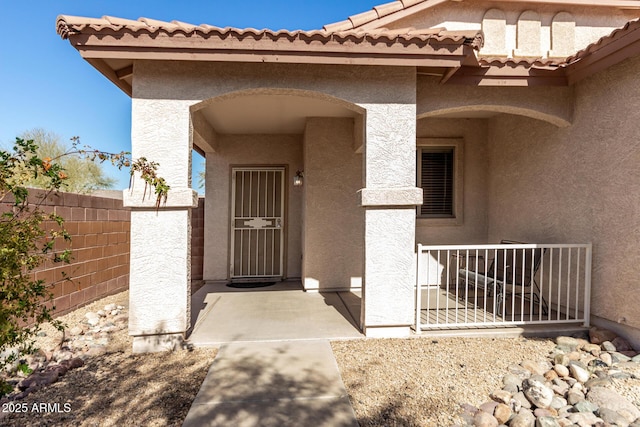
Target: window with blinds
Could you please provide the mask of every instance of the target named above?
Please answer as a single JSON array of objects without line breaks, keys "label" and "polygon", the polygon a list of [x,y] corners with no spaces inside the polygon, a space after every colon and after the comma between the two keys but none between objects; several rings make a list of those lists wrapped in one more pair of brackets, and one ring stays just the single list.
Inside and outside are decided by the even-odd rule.
[{"label": "window with blinds", "polygon": [[423,189],[423,204],[419,207],[420,216],[424,217],[441,218],[450,218],[455,216],[454,203],[455,203],[454,194],[455,185],[454,181],[455,149],[452,147],[425,147],[420,150],[418,166],[419,181],[418,185]]}]

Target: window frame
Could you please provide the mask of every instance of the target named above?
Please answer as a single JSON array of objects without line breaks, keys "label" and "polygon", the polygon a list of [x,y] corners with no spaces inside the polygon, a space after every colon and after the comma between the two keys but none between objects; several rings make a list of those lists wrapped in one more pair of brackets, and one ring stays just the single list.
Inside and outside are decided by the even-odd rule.
[{"label": "window frame", "polygon": [[417,138],[416,147],[416,187],[423,188],[421,180],[422,155],[423,151],[433,151],[445,149],[453,149],[453,192],[452,205],[453,216],[421,216],[421,205],[416,208],[416,220],[417,225],[430,226],[436,225],[449,226],[463,225],[463,200],[464,178],[463,172],[464,168],[464,138]]}]

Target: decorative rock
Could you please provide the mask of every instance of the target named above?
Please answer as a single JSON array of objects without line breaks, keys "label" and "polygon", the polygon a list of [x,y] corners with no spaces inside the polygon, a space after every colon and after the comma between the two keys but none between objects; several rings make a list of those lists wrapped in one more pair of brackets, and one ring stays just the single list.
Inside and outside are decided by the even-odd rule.
[{"label": "decorative rock", "polygon": [[498,421],[494,416],[483,411],[479,411],[474,415],[473,422],[474,427],[498,427],[499,425]]},{"label": "decorative rock", "polygon": [[534,410],[534,415],[539,418],[540,417],[553,417],[557,416],[557,412],[555,409],[549,408],[538,408]]},{"label": "decorative rock", "polygon": [[567,386],[563,386],[554,384],[553,386],[552,384],[552,389],[557,395],[565,397],[568,393],[569,387]]},{"label": "decorative rock", "polygon": [[570,427],[575,426],[572,422],[565,417],[564,417],[557,419],[558,425],[561,427]]},{"label": "decorative rock", "polygon": [[555,372],[561,377],[565,377],[569,376],[569,369],[565,366],[561,364],[556,364],[554,367]]},{"label": "decorative rock", "polygon": [[604,378],[593,378],[586,382],[585,385],[587,388],[600,387],[609,385],[612,381],[608,378],[606,377]]},{"label": "decorative rock", "polygon": [[549,408],[551,404],[554,394],[553,390],[547,387],[542,383],[535,380],[528,379],[523,381],[523,385],[524,393],[528,400],[534,405],[539,408]]},{"label": "decorative rock", "polygon": [[513,384],[519,387],[521,384],[522,380],[523,379],[518,376],[514,374],[508,373],[502,378],[502,382],[504,384],[502,385]]},{"label": "decorative rock", "polygon": [[615,332],[602,328],[595,326],[590,328],[589,335],[591,343],[597,344],[601,344],[605,341],[610,341],[614,339],[617,335]]},{"label": "decorative rock", "polygon": [[497,390],[490,394],[490,396],[495,402],[499,403],[508,404],[512,398],[512,394],[506,391],[502,390]]},{"label": "decorative rock", "polygon": [[598,423],[603,423],[605,422],[594,414],[589,412],[584,412],[582,413],[575,413],[569,415],[568,419],[575,424],[581,427],[589,427],[594,426]]},{"label": "decorative rock", "polygon": [[87,323],[91,326],[95,326],[99,324],[100,322],[100,316],[97,314],[92,312],[88,312],[85,316],[87,320]]},{"label": "decorative rock", "polygon": [[544,376],[547,381],[552,381],[557,378],[558,378],[558,373],[554,370],[550,370],[545,373]]},{"label": "decorative rock", "polygon": [[522,367],[527,370],[533,374],[544,375],[546,371],[545,367],[541,366],[541,364],[533,361],[523,361],[521,364]]},{"label": "decorative rock", "polygon": [[106,312],[110,312],[117,309],[117,305],[112,303],[104,306],[104,311]]},{"label": "decorative rock", "polygon": [[71,351],[65,350],[55,350],[53,354],[53,360],[57,361],[58,362],[71,359],[73,357],[73,353]]},{"label": "decorative rock", "polygon": [[559,396],[554,396],[552,400],[551,407],[552,408],[556,410],[558,410],[563,407],[567,406],[568,403],[567,400]]},{"label": "decorative rock", "polygon": [[513,413],[517,413],[522,409],[522,405],[520,401],[515,399],[511,399],[510,403],[509,401],[509,406],[512,412]]},{"label": "decorative rock", "polygon": [[640,410],[632,403],[615,391],[602,387],[594,387],[587,395],[587,399],[599,407],[599,408],[610,409],[622,414],[622,410],[629,413],[629,418],[627,418],[628,422],[632,422],[640,417]]},{"label": "decorative rock", "polygon": [[497,420],[499,424],[504,424],[510,419],[512,415],[512,411],[510,407],[504,404],[500,403],[496,407],[493,414],[494,416]]},{"label": "decorative rock", "polygon": [[559,354],[555,356],[554,357],[554,364],[558,365],[568,366],[569,362],[570,361],[568,356],[565,354]]},{"label": "decorative rock", "polygon": [[534,380],[541,383],[546,384],[547,382],[546,378],[542,375],[536,374],[532,374],[530,378],[532,380]]},{"label": "decorative rock", "polygon": [[612,378],[617,379],[623,379],[621,380],[629,379],[633,377],[633,375],[627,372],[614,372],[616,373],[611,373],[608,375]]},{"label": "decorative rock", "polygon": [[613,362],[612,359],[611,355],[608,353],[601,353],[599,357],[607,366],[611,366]]},{"label": "decorative rock", "polygon": [[502,390],[505,392],[509,393],[512,395],[520,391],[520,387],[519,386],[512,383],[508,383],[510,384],[505,385]]},{"label": "decorative rock", "polygon": [[556,343],[558,347],[565,348],[569,349],[566,351],[569,352],[576,350],[580,343],[581,342],[577,339],[572,337],[562,336],[558,336],[556,339]]},{"label": "decorative rock", "polygon": [[629,421],[625,417],[621,415],[616,411],[606,408],[601,408],[598,412],[599,417],[602,418],[604,422],[613,425],[620,427],[629,427]]},{"label": "decorative rock", "polygon": [[513,417],[509,425],[511,427],[534,427],[536,422],[536,418],[532,413],[524,411],[520,413]]},{"label": "decorative rock", "polygon": [[632,361],[636,363],[640,363],[640,354],[637,355],[631,359]]},{"label": "decorative rock", "polygon": [[34,373],[27,378],[23,380],[18,384],[18,388],[23,391],[31,388],[45,386],[54,383],[58,378],[58,372],[54,370],[44,372]]},{"label": "decorative rock", "polygon": [[586,400],[582,400],[577,402],[574,406],[575,412],[594,412],[598,410],[598,406]]},{"label": "decorative rock", "polygon": [[607,364],[600,359],[594,359],[590,361],[589,360],[588,365],[589,369],[592,370],[607,368],[608,366]]},{"label": "decorative rock", "polygon": [[522,391],[517,393],[513,395],[513,400],[517,401],[521,406],[523,408],[527,409],[531,409],[531,404]]},{"label": "decorative rock", "polygon": [[619,363],[631,361],[631,358],[628,356],[619,352],[612,352],[611,355],[613,363]]},{"label": "decorative rock", "polygon": [[121,313],[120,312],[120,311],[116,309],[112,310],[108,313],[112,316],[116,316]]},{"label": "decorative rock", "polygon": [[570,361],[576,361],[580,360],[581,356],[581,353],[576,351],[570,353],[566,354]]},{"label": "decorative rock", "polygon": [[573,391],[572,391],[568,393],[567,397],[567,401],[570,405],[574,405],[579,402],[585,399],[585,396],[581,393]]},{"label": "decorative rock", "polygon": [[96,313],[101,317],[106,317],[106,314],[104,310],[100,310]]},{"label": "decorative rock", "polygon": [[616,347],[616,348],[618,352],[625,351],[632,351],[633,349],[632,345],[624,338],[619,336],[615,338],[610,342]]},{"label": "decorative rock", "polygon": [[556,420],[556,419],[552,417],[543,416],[537,418],[535,426],[538,427],[560,427],[560,426]]},{"label": "decorative rock", "polygon": [[482,404],[479,407],[480,410],[493,415],[495,409],[499,404],[498,402],[494,401],[490,401]]},{"label": "decorative rock", "polygon": [[581,367],[578,363],[574,362],[569,365],[569,369],[572,376],[574,378],[580,382],[583,383],[589,380],[590,376],[589,372],[582,366]]},{"label": "decorative rock", "polygon": [[617,350],[616,346],[611,342],[610,341],[606,341],[601,344],[602,349],[609,352],[616,352]]},{"label": "decorative rock", "polygon": [[514,374],[522,380],[527,379],[531,376],[531,372],[528,370],[518,365],[510,365],[508,369],[510,373]]},{"label": "decorative rock", "polygon": [[601,352],[601,348],[599,345],[595,344],[588,343],[582,346],[583,350],[592,354],[595,356],[599,355]]},{"label": "decorative rock", "polygon": [[571,413],[573,413],[573,406],[569,405],[567,405],[559,409],[558,410],[558,417],[562,418],[566,418]]}]

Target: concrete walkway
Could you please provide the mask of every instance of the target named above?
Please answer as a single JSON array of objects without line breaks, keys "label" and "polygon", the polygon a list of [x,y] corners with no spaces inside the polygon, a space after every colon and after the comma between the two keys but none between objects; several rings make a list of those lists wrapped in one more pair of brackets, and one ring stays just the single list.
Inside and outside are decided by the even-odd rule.
[{"label": "concrete walkway", "polygon": [[311,341],[245,342],[222,345],[199,391],[184,422],[183,427],[217,426],[260,427],[300,426],[357,427],[357,423],[328,340]]},{"label": "concrete walkway", "polygon": [[359,318],[360,298],[357,294],[332,292],[326,293],[303,292],[300,282],[281,282],[268,287],[253,289],[237,289],[214,283],[206,285],[192,296],[193,329],[187,340],[196,347],[219,346],[219,351],[182,426],[188,427],[215,426],[263,427],[278,426],[308,426],[349,427],[358,425],[341,377],[328,339],[363,337],[355,320]]}]

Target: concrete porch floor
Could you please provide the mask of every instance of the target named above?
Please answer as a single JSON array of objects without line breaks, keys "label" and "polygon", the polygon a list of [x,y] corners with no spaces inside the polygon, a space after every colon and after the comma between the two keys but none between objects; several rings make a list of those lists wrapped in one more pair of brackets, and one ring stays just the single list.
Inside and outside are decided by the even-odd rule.
[{"label": "concrete porch floor", "polygon": [[192,295],[192,328],[187,337],[188,342],[198,347],[217,346],[224,343],[239,342],[297,340],[338,339],[358,338],[363,337],[359,327],[360,299],[358,294],[347,292],[304,292],[300,281],[287,281],[261,288],[242,289],[232,288],[220,283],[206,284]]}]

